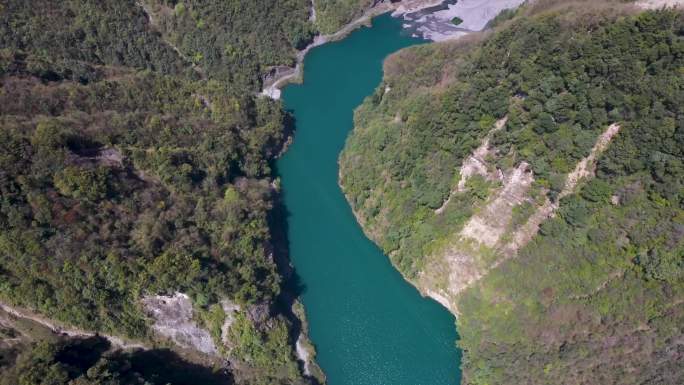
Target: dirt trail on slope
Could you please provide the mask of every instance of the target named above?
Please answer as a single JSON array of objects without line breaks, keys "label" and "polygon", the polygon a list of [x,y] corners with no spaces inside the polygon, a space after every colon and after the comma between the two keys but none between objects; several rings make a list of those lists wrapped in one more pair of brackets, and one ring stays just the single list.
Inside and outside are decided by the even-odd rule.
[{"label": "dirt trail on slope", "polygon": [[10,306],[6,303],[0,302],[0,309],[13,316],[19,318],[27,319],[37,323],[49,329],[56,334],[61,335],[65,335],[71,337],[83,337],[85,338],[98,336],[106,339],[115,347],[121,349],[150,349],[142,344],[129,342],[125,341],[120,337],[88,331],[81,329],[63,326],[56,322],[35,313],[31,311]]}]

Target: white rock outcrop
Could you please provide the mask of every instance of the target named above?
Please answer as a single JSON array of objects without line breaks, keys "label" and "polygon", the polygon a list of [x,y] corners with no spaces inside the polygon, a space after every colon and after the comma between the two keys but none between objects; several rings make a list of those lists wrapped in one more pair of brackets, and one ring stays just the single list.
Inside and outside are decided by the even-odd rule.
[{"label": "white rock outcrop", "polygon": [[168,338],[181,347],[193,349],[208,354],[213,355],[217,353],[217,349],[211,336],[207,330],[200,328],[193,319],[193,309],[191,300],[186,294],[178,292],[171,296],[163,296],[159,295],[151,296],[145,296],[142,301],[145,311],[155,321],[151,328],[158,334]]}]

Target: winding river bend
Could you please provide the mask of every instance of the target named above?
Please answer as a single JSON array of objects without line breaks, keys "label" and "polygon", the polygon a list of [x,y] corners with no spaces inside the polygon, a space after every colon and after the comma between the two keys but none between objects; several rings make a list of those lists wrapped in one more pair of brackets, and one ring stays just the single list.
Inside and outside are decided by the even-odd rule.
[{"label": "winding river bend", "polygon": [[304,84],[286,86],[282,95],[286,108],[294,113],[296,124],[295,142],[276,164],[281,177],[285,205],[288,212],[288,234],[291,259],[304,287],[303,299],[307,312],[310,336],[318,350],[318,361],[326,374],[330,385],[454,385],[460,382],[460,354],[454,344],[457,338],[453,316],[436,302],[422,297],[393,267],[386,256],[365,236],[356,221],[338,185],[338,155],[353,124],[353,109],[380,84],[382,76],[382,61],[388,54],[421,41],[402,34],[401,21],[385,15],[375,18],[373,28],[361,28],[343,40],[313,49],[305,59]]}]

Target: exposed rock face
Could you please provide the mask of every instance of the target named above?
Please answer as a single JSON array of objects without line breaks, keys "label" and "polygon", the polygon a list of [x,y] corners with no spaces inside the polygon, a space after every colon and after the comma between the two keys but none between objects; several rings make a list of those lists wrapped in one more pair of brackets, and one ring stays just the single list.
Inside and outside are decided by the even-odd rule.
[{"label": "exposed rock face", "polygon": [[503,118],[495,123],[495,126],[485,138],[482,143],[463,163],[459,172],[460,179],[455,189],[451,193],[448,199],[439,208],[435,210],[435,214],[440,214],[445,210],[447,205],[453,196],[458,193],[466,191],[466,184],[469,178],[476,175],[482,176],[491,181],[496,180],[503,181],[504,177],[502,170],[490,170],[487,161],[487,157],[494,154],[494,150],[490,146],[490,140],[493,133],[502,129],[507,122],[507,118]]},{"label": "exposed rock face", "polygon": [[[461,171],[461,179],[446,202],[435,214],[440,214],[453,195],[464,192],[467,179],[477,174],[491,180],[498,179],[501,174],[502,186],[496,189],[487,200],[466,223],[449,247],[437,257],[438,263],[429,264],[420,276],[418,284],[425,293],[456,313],[455,300],[459,293],[479,280],[489,271],[508,259],[514,257],[519,249],[527,244],[537,233],[542,222],[553,216],[558,208],[558,203],[547,198],[542,204],[536,204],[534,211],[522,226],[512,228],[511,224],[514,208],[526,202],[534,203],[529,193],[534,180],[533,174],[527,163],[523,161],[517,167],[505,171],[499,170],[491,171],[494,167],[487,162],[486,157],[495,153],[489,146],[489,135],[483,142],[463,164]],[[593,177],[598,157],[608,146],[620,129],[620,125],[612,124],[598,137],[589,155],[578,162],[575,168],[567,175],[565,184],[557,199],[560,199],[574,192],[581,181]],[[505,124],[505,120],[499,120],[491,132],[501,129]],[[440,288],[434,286],[434,277],[442,277]]]},{"label": "exposed rock face", "polygon": [[199,327],[193,320],[193,310],[191,300],[186,294],[181,293],[177,293],[172,296],[145,296],[142,301],[146,311],[155,321],[152,327],[153,330],[160,335],[170,339],[179,346],[196,350],[206,354],[215,355],[218,351],[209,332]]},{"label": "exposed rock face", "polygon": [[298,358],[303,364],[304,374],[308,376],[311,376],[310,361],[311,361],[309,351],[303,346],[302,337],[301,333],[296,342],[296,351]]},{"label": "exposed rock face", "polygon": [[466,224],[461,232],[461,236],[475,241],[488,247],[492,248],[496,246],[502,238],[509,226],[513,215],[513,208],[525,202],[528,198],[528,192],[534,180],[529,165],[525,162],[521,162],[517,167],[507,172],[504,180],[503,187],[497,191],[493,198],[485,205],[481,211],[472,217]]}]

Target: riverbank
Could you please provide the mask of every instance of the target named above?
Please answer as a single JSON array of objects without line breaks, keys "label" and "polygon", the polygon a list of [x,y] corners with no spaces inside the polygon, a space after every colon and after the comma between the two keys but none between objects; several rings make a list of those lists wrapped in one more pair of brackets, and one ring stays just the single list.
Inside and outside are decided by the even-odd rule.
[{"label": "riverbank", "polygon": [[[300,83],[302,80],[304,58],[311,49],[322,45],[326,43],[340,40],[348,36],[350,33],[363,26],[369,26],[373,18],[388,12],[392,12],[392,17],[398,17],[415,14],[427,9],[438,6],[446,1],[444,0],[408,0],[395,3],[384,1],[373,6],[365,11],[363,15],[348,23],[335,33],[319,35],[315,36],[313,42],[297,53],[296,62],[295,67],[279,67],[274,69],[274,73],[264,79],[264,87],[261,94],[274,99],[279,99],[281,95],[281,89],[288,84],[295,83]],[[316,14],[312,3],[312,15]]]},{"label": "riverbank", "polygon": [[436,302],[425,298],[399,274],[387,258],[363,233],[337,183],[339,153],[353,125],[353,111],[382,80],[382,62],[388,54],[424,41],[411,37],[402,29],[401,20],[386,14],[374,19],[372,28],[362,28],[350,34],[348,38],[313,50],[307,55],[304,69],[306,80],[302,85],[290,85],[283,90],[282,98],[285,109],[292,112],[296,123],[295,139],[289,149],[276,163],[281,180],[283,205],[286,209],[286,225],[289,254],[303,288],[301,296],[309,323],[309,333],[316,346],[317,361],[325,372],[330,385],[372,385],[381,384],[404,385],[455,385],[459,383],[460,352],[453,344],[457,339],[454,316]]},{"label": "riverbank", "polygon": [[[283,87],[291,83],[298,83],[302,82],[303,64],[304,58],[311,49],[329,42],[341,40],[358,28],[370,25],[372,18],[391,11],[392,17],[403,19],[403,28],[411,32],[413,36],[437,42],[459,38],[471,32],[479,31],[485,28],[487,24],[503,10],[517,7],[526,0],[408,0],[397,2],[390,2],[384,1],[373,6],[365,11],[362,16],[355,19],[344,26],[338,31],[332,34],[316,35],[313,42],[297,53],[295,67],[275,67],[269,76],[264,77],[264,86],[261,94],[274,99],[279,99]],[[316,14],[312,3],[312,15]],[[461,23],[453,22],[460,19]]]},{"label": "riverbank", "polygon": [[[313,42],[297,53],[296,62],[296,67],[284,70],[279,74],[277,74],[265,84],[262,94],[273,99],[279,99],[281,94],[281,88],[291,83],[299,83],[302,79],[304,58],[311,49],[329,42],[340,40],[356,29],[361,27],[370,25],[372,18],[391,10],[391,5],[383,2],[367,10],[363,15],[344,26],[343,28],[333,34],[315,36]],[[312,4],[312,15],[316,14]]]}]

